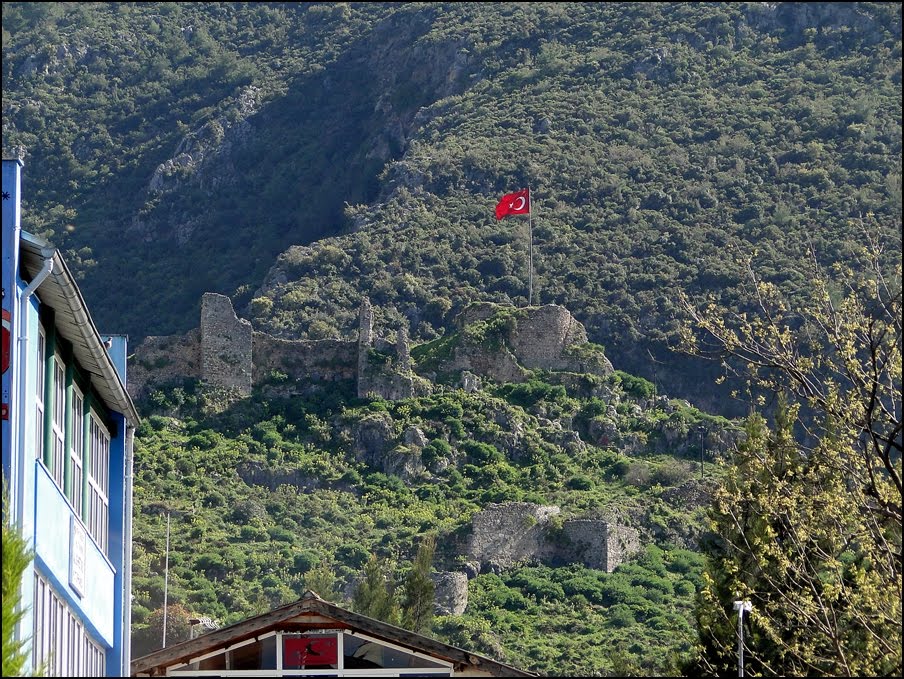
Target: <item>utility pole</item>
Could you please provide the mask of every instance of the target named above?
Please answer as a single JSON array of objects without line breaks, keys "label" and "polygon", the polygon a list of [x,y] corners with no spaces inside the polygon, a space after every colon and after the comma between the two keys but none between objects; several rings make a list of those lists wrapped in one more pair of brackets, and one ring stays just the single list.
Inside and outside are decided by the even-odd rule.
[{"label": "utility pole", "polygon": [[530,185],[528,185],[528,205],[529,227],[529,283],[528,306],[532,306],[533,298],[532,290],[533,288],[533,258],[532,235],[532,201]]},{"label": "utility pole", "polygon": [[164,595],[163,618],[162,647],[166,648],[167,622],[168,612],[167,608],[168,586],[168,568],[170,537],[170,514],[168,511],[167,516],[166,551],[165,554],[165,580]]}]

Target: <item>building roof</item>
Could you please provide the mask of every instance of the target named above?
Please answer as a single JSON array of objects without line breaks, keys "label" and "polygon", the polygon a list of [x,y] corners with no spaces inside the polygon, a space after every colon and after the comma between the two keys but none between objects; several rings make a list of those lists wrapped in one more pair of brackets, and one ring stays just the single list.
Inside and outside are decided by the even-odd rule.
[{"label": "building roof", "polygon": [[41,283],[36,292],[41,301],[56,311],[55,321],[58,332],[72,344],[74,355],[83,369],[89,374],[93,388],[110,407],[124,414],[127,420],[137,427],[140,421],[137,412],[96,327],[74,278],[59,251],[37,236],[21,231],[20,242],[21,263],[23,271],[33,278],[42,268],[44,261],[53,259],[52,273]]},{"label": "building roof", "polygon": [[457,671],[483,671],[493,676],[512,677],[531,677],[537,675],[471,652],[348,610],[322,599],[309,589],[298,601],[201,636],[154,652],[131,661],[131,675],[165,675],[167,667],[189,662],[219,648],[223,648],[274,630],[298,632],[331,628],[363,633],[377,639],[407,647],[411,649],[452,663]]}]

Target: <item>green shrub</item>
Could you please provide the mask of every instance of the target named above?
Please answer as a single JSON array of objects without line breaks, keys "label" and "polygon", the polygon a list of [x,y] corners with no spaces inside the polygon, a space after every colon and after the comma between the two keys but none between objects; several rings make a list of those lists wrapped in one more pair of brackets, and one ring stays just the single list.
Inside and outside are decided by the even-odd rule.
[{"label": "green shrub", "polygon": [[576,490],[588,490],[594,487],[593,481],[587,476],[582,474],[578,474],[567,481],[566,486],[571,489]]},{"label": "green shrub", "polygon": [[462,448],[467,454],[470,461],[477,465],[486,465],[491,463],[504,461],[505,457],[499,450],[492,445],[476,441],[469,441],[462,444]]},{"label": "green shrub", "polygon": [[641,377],[638,377],[622,371],[616,370],[614,374],[625,393],[639,400],[646,400],[651,398],[656,395],[656,388],[653,383]]},{"label": "green shrub", "polygon": [[628,627],[632,625],[636,622],[632,611],[630,607],[624,604],[617,604],[609,608],[607,620],[607,624],[612,627],[621,628]]}]

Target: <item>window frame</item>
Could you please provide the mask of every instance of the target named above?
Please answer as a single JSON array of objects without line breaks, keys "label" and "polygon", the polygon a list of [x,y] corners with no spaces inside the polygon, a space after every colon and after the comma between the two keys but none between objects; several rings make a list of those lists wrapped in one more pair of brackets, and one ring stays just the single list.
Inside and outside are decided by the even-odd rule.
[{"label": "window frame", "polygon": [[34,585],[32,649],[32,662],[35,669],[44,665],[46,676],[73,677],[89,677],[106,676],[106,649],[91,636],[84,624],[66,602],[54,589],[47,578],[36,570],[34,574]]},{"label": "window frame", "polygon": [[71,424],[69,452],[70,468],[70,495],[69,500],[77,517],[82,518],[84,495],[85,455],[86,443],[84,433],[85,411],[85,395],[73,380],[72,389]]},{"label": "window frame", "polygon": [[89,535],[91,535],[104,555],[108,555],[109,539],[109,494],[111,435],[99,412],[92,407],[89,414],[89,438],[88,443],[89,459],[87,475],[88,479],[88,513],[86,520]]},{"label": "window frame", "polygon": [[43,325],[39,321],[36,354],[36,382],[35,395],[36,399],[35,406],[36,410],[35,425],[35,459],[43,460],[44,454],[45,400],[44,400],[46,381],[46,355],[47,335]]},{"label": "window frame", "polygon": [[59,489],[65,493],[65,466],[67,454],[65,430],[66,408],[66,365],[60,353],[56,351],[53,356],[51,377],[53,394],[53,405],[51,417],[50,467],[49,472]]}]

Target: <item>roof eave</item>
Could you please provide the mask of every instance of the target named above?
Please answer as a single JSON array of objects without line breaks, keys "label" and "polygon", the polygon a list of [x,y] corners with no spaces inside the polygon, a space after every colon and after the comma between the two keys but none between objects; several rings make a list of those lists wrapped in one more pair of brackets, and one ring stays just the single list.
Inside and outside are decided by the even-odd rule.
[{"label": "roof eave", "polygon": [[114,406],[125,415],[126,419],[135,427],[139,426],[140,420],[133,402],[127,391],[111,358],[104,348],[102,339],[72,274],[58,250],[50,246],[43,240],[22,230],[20,240],[20,247],[25,251],[43,260],[53,259],[52,273],[38,286],[37,293],[40,297],[42,289],[49,285],[56,286],[67,305],[65,311],[73,316],[81,344],[75,343],[74,349],[77,353],[88,352],[101,371],[100,377],[113,387]]}]

